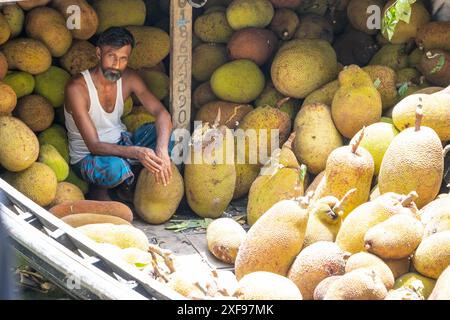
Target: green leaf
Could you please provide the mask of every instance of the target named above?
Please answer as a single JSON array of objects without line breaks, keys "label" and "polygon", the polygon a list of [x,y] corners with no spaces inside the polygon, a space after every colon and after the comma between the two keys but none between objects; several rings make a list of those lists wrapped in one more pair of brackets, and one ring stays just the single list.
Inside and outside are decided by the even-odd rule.
[{"label": "green leaf", "polygon": [[446,61],[445,62],[445,57],[442,53],[441,55],[440,53],[439,58],[437,65],[431,70],[430,74],[434,74],[442,70],[444,66]]},{"label": "green leaf", "polygon": [[302,164],[300,168],[299,177],[301,182],[304,182],[306,177],[307,171],[307,166]]},{"label": "green leaf", "polygon": [[411,5],[417,1],[415,0],[396,0],[386,11],[383,18],[382,25],[382,33],[387,34],[389,40],[391,40],[394,34],[396,26],[400,21],[404,21],[405,23],[409,23],[410,21],[412,9]]},{"label": "green leaf", "polygon": [[404,97],[406,94],[409,87],[408,83],[404,82],[406,83],[403,83],[401,87],[398,90],[398,92],[401,97]]},{"label": "green leaf", "polygon": [[374,82],[374,86],[378,89],[381,84],[381,81],[378,77]]}]

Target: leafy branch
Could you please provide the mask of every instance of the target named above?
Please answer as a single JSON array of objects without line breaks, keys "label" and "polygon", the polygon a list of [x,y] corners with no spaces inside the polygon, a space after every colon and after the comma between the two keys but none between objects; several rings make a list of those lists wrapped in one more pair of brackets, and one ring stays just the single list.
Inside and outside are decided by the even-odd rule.
[{"label": "leafy branch", "polygon": [[410,22],[412,7],[411,7],[417,0],[396,0],[386,11],[383,18],[382,25],[382,32],[388,36],[389,40],[391,40],[394,34],[397,24],[401,21],[408,23]]}]

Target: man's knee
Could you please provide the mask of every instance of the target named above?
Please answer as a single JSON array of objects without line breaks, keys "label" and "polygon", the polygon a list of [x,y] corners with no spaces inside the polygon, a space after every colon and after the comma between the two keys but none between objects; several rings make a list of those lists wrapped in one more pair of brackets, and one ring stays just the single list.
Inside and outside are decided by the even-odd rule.
[{"label": "man's knee", "polygon": [[130,166],[125,160],[119,157],[114,157],[96,157],[90,161],[85,163],[82,169],[83,177],[88,183],[105,188],[113,188],[121,184],[130,178],[132,180],[134,176]]}]

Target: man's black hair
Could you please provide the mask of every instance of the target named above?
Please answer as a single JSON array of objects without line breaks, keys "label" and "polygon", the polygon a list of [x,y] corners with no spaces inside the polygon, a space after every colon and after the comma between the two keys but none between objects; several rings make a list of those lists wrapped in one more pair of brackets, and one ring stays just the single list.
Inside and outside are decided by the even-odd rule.
[{"label": "man's black hair", "polygon": [[133,49],[135,46],[135,40],[132,34],[126,28],[120,27],[111,27],[103,32],[99,37],[97,41],[97,46],[99,47],[107,45],[116,48],[121,48],[127,45],[131,45]]}]

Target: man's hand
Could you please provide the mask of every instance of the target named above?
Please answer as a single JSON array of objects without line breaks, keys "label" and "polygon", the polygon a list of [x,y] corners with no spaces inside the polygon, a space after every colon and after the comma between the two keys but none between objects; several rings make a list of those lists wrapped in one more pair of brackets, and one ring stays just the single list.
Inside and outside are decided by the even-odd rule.
[{"label": "man's hand", "polygon": [[163,171],[164,165],[163,167],[163,162],[161,158],[157,156],[153,150],[149,148],[143,147],[135,147],[136,157],[136,159],[140,161],[142,165],[157,176]]},{"label": "man's hand", "polygon": [[172,178],[172,172],[171,161],[168,150],[167,149],[157,148],[156,150],[156,154],[162,161],[162,170],[158,173],[155,175],[157,184],[158,183],[162,183],[166,187]]}]

